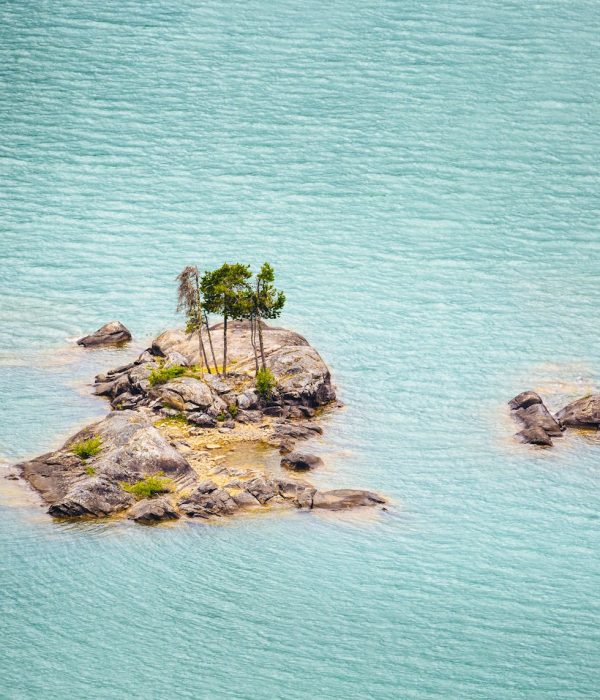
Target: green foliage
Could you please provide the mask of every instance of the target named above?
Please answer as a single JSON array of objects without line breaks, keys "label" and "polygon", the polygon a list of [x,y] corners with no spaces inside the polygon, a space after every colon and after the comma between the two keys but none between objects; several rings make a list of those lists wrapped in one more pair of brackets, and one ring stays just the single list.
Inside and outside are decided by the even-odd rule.
[{"label": "green foliage", "polygon": [[169,425],[187,425],[188,423],[187,417],[181,413],[174,416],[167,417],[159,420],[155,424],[156,426]]},{"label": "green foliage", "polygon": [[70,447],[72,452],[83,460],[85,460],[98,454],[101,449],[101,438],[96,436],[95,436],[88,439],[74,443]]},{"label": "green foliage", "polygon": [[267,368],[262,368],[257,372],[255,384],[257,390],[260,396],[264,399],[268,399],[272,396],[277,384],[277,382],[271,370]]},{"label": "green foliage", "polygon": [[95,474],[95,470],[94,467],[90,466],[88,466],[85,471],[88,476],[92,476]]},{"label": "green foliage", "polygon": [[225,421],[227,416],[226,415],[224,412],[221,412],[217,415],[216,420],[220,422],[221,422]]},{"label": "green foliage", "polygon": [[274,270],[270,264],[265,262],[256,276],[255,303],[257,317],[272,319],[279,317],[286,300],[285,294],[275,288],[273,284],[275,277]]},{"label": "green foliage", "polygon": [[235,419],[238,413],[238,405],[234,402],[230,404],[229,403],[228,409],[230,416]]},{"label": "green foliage", "polygon": [[157,474],[148,476],[144,479],[132,484],[122,482],[121,487],[126,491],[132,494],[138,501],[146,498],[151,498],[159,494],[166,493],[173,490],[173,483],[171,479],[163,477],[161,472]]},{"label": "green foliage", "polygon": [[200,286],[204,301],[204,308],[209,313],[219,314],[231,319],[239,319],[245,317],[247,305],[248,281],[252,274],[248,265],[237,263],[232,264],[224,263],[221,267],[213,271],[204,272]]},{"label": "green foliage", "polygon": [[167,368],[161,367],[152,370],[148,378],[148,380],[151,386],[161,385],[175,378],[182,376],[188,372],[188,368],[181,366],[175,366]]}]

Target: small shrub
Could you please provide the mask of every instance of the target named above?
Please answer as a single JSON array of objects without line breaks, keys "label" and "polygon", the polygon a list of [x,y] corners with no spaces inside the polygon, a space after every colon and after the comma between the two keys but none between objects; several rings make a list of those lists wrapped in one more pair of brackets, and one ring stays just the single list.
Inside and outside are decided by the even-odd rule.
[{"label": "small shrub", "polygon": [[156,495],[172,491],[173,483],[171,479],[163,477],[158,474],[149,476],[133,484],[121,483],[122,488],[133,495],[138,500],[154,497]]},{"label": "small shrub", "polygon": [[88,466],[85,471],[88,476],[93,476],[95,473],[95,468],[91,466]]},{"label": "small shrub", "polygon": [[217,421],[222,422],[226,420],[226,415],[224,412],[220,412],[217,416],[216,419]]},{"label": "small shrub", "polygon": [[187,417],[182,413],[176,415],[163,418],[157,421],[155,424],[158,427],[165,425],[175,425],[173,426],[182,425],[187,425],[188,421]]},{"label": "small shrub", "polygon": [[230,403],[228,407],[229,414],[230,414],[232,418],[236,418],[236,417],[238,413],[238,405],[235,403]]},{"label": "small shrub", "polygon": [[101,449],[101,438],[96,436],[86,440],[78,442],[72,444],[70,448],[72,452],[83,460],[85,460],[98,454]]},{"label": "small shrub", "polygon": [[172,379],[182,376],[188,371],[188,368],[181,366],[175,366],[167,368],[161,367],[151,370],[148,380],[151,386],[160,385],[166,383]]},{"label": "small shrub", "polygon": [[258,393],[264,399],[270,399],[277,385],[277,382],[271,370],[267,368],[263,369],[261,368],[256,375],[255,385]]}]

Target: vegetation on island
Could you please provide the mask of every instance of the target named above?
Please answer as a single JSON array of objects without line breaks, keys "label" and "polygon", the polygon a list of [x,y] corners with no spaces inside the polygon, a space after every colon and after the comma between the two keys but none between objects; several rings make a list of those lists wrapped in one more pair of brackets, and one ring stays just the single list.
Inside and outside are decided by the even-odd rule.
[{"label": "vegetation on island", "polygon": [[134,496],[138,500],[154,497],[159,494],[167,493],[172,491],[174,487],[172,479],[163,476],[162,472],[148,476],[143,479],[138,481],[133,484],[129,484],[125,482],[121,482],[121,487],[126,491]]},{"label": "vegetation on island", "polygon": [[[187,266],[178,276],[178,301],[177,310],[185,312],[187,321],[186,328],[189,333],[197,333],[201,365],[199,371],[202,377],[205,368],[208,373],[216,372],[219,376],[227,376],[227,333],[229,320],[247,320],[250,325],[251,341],[254,353],[256,385],[261,396],[270,398],[276,385],[275,377],[267,367],[263,338],[263,320],[279,318],[286,301],[285,293],[274,286],[275,274],[272,266],[265,262],[254,276],[249,265],[225,263],[215,270],[207,271],[200,277],[197,266]],[[223,361],[220,369],[216,361],[209,321],[209,314],[223,317]],[[155,370],[150,379],[151,384],[160,383],[176,376],[181,376],[184,372],[170,376],[164,374],[165,370]],[[209,362],[202,335],[205,330],[212,357],[212,368]],[[185,368],[169,368],[178,371]]]},{"label": "vegetation on island", "polygon": [[91,457],[96,456],[101,450],[101,438],[97,436],[94,436],[88,439],[76,442],[70,446],[70,450],[77,456],[84,461]]}]

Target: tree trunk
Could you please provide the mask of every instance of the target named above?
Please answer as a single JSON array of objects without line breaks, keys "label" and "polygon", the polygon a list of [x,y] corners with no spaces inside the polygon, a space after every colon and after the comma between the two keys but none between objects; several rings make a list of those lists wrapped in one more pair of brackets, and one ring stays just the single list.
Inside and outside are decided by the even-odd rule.
[{"label": "tree trunk", "polygon": [[266,362],[264,348],[262,329],[262,321],[259,316],[257,319],[258,328],[259,342],[261,358],[262,368],[266,370]]},{"label": "tree trunk", "polygon": [[223,353],[223,376],[227,376],[227,322],[228,318],[226,312],[224,315],[224,330]]},{"label": "tree trunk", "polygon": [[258,354],[256,344],[256,318],[253,314],[250,318],[251,340],[252,345],[254,354],[255,368],[255,377],[258,373],[259,369]]},{"label": "tree trunk", "polygon": [[[211,373],[205,348],[202,338],[202,308],[198,272],[196,267],[195,276],[196,290],[196,320],[199,344],[200,356],[200,363],[204,362],[209,374]],[[201,365],[201,375],[203,375],[203,368]]]},{"label": "tree trunk", "polygon": [[220,375],[216,359],[213,345],[212,338],[208,322],[208,317],[205,311],[204,313],[204,320],[207,332],[212,358],[217,375]]}]

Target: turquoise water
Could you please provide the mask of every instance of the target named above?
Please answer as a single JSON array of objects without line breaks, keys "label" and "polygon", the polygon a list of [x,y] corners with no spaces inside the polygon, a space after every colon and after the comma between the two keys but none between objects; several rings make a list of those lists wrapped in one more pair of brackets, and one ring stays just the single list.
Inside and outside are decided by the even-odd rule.
[{"label": "turquoise water", "polygon": [[[591,698],[600,696],[600,439],[572,434],[550,451],[515,445],[504,402],[525,387],[540,390],[552,408],[600,386],[600,233],[599,229],[600,5],[593,1],[503,2],[214,2],[0,2],[0,454],[9,462],[49,450],[75,428],[107,411],[86,385],[98,370],[123,362],[156,333],[176,322],[173,278],[186,263],[209,267],[225,261],[272,262],[289,300],[282,322],[306,334],[330,364],[346,408],[329,421],[319,449],[327,464],[316,479],[320,485],[366,487],[388,494],[394,507],[377,517],[302,514],[247,519],[220,526],[182,525],[150,530],[127,524],[53,524],[23,490],[2,479],[0,495],[0,698],[528,698]],[[114,317],[130,326],[138,344],[130,350],[83,352],[71,340]]]}]

